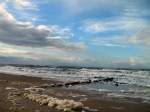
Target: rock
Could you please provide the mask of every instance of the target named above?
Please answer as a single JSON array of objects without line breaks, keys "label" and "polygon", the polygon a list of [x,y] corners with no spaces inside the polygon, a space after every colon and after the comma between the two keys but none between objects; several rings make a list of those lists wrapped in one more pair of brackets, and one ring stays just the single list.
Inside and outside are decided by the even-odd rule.
[{"label": "rock", "polygon": [[119,86],[119,85],[116,81],[115,86]]},{"label": "rock", "polygon": [[102,80],[105,82],[113,81],[115,79],[112,77],[109,78],[109,77]]},{"label": "rock", "polygon": [[59,83],[55,85],[57,86],[55,87],[61,87],[65,85],[61,83]]},{"label": "rock", "polygon": [[51,84],[50,87],[55,87],[57,85],[55,84]]},{"label": "rock", "polygon": [[76,82],[70,82],[63,84],[66,86],[71,86],[80,84],[80,82],[78,81],[74,81]]},{"label": "rock", "polygon": [[59,83],[57,84],[51,84],[50,87],[61,87],[65,85],[63,83]]},{"label": "rock", "polygon": [[39,87],[43,88],[47,88],[52,87],[48,84],[44,84]]},{"label": "rock", "polygon": [[99,82],[99,80],[97,79],[93,79],[92,82]]}]

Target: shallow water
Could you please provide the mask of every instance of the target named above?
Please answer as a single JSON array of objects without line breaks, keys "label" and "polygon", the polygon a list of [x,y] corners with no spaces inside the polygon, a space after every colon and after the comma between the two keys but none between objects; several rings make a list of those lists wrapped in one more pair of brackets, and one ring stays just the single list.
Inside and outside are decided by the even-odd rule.
[{"label": "shallow water", "polygon": [[[5,66],[1,66],[0,68],[0,72],[15,73],[13,74],[23,75],[40,77],[47,78],[53,78],[62,81],[66,82],[71,81],[76,81],[87,80],[89,79],[94,80],[100,77],[105,77],[103,78],[111,77],[115,79],[113,81],[105,82],[89,83],[91,84],[77,85],[72,87],[72,88],[91,91],[96,91],[101,93],[105,93],[109,96],[107,97],[123,97],[140,98],[144,101],[150,102],[150,71],[138,70],[124,70],[104,69],[87,69],[83,68],[83,69],[69,68],[65,68],[45,67],[23,67]],[[115,85],[114,82],[117,82],[118,84],[119,85]]]}]

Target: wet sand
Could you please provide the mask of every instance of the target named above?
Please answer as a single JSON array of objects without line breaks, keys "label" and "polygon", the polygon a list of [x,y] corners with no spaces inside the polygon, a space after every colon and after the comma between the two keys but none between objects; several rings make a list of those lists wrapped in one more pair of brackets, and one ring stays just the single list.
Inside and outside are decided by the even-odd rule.
[{"label": "wet sand", "polygon": [[[95,92],[90,93],[88,92],[70,89],[59,87],[48,87],[48,85],[62,83],[57,81],[51,80],[46,80],[42,78],[32,77],[17,75],[13,75],[0,73],[0,112],[64,112],[57,109],[48,107],[49,106],[44,105],[40,105],[37,103],[28,99],[24,98],[22,94],[24,93],[24,89],[26,88],[33,87],[37,87],[44,88],[44,93],[50,96],[60,99],[65,99],[72,100],[83,103],[84,107],[88,110],[87,112],[114,112],[150,112],[150,104],[148,103],[144,103],[139,99],[134,99],[128,98],[124,99],[118,98],[111,98],[105,97],[105,94],[93,93]],[[15,96],[11,96],[11,93],[14,89],[18,90]]]}]

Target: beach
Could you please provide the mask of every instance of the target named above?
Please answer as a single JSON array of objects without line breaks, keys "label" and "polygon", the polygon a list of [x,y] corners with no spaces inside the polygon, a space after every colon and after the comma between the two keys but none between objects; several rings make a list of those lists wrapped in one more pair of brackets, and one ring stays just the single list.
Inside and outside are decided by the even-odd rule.
[{"label": "beach", "polygon": [[[0,76],[0,112],[62,112],[66,110],[61,110],[54,107],[50,107],[46,105],[41,105],[38,103],[24,97],[25,89],[30,88],[37,88],[41,90],[43,92],[39,92],[39,94],[46,94],[50,97],[52,97],[56,98],[60,101],[63,101],[64,99],[82,103],[83,105],[81,109],[77,110],[73,110],[73,111],[82,112],[86,111],[89,112],[150,112],[150,104],[145,102],[141,102],[140,99],[130,98],[123,98],[125,99],[119,98],[109,98],[105,97],[105,94],[101,94],[94,92],[90,92],[65,88],[63,87],[52,87],[52,85],[57,84],[62,82],[49,79],[33,77],[29,76],[15,75],[1,73]],[[15,92],[13,91],[16,91],[15,95],[11,93]]]},{"label": "beach", "polygon": [[0,112],[150,112],[150,0],[0,0]]}]

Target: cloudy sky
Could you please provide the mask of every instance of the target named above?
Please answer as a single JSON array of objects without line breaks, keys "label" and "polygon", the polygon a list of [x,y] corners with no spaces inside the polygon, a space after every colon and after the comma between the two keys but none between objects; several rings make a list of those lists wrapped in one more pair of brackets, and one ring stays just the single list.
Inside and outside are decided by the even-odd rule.
[{"label": "cloudy sky", "polygon": [[41,0],[0,0],[0,63],[35,64],[65,65],[73,65],[94,66],[117,67],[131,67],[150,68],[150,4],[150,0]]}]

